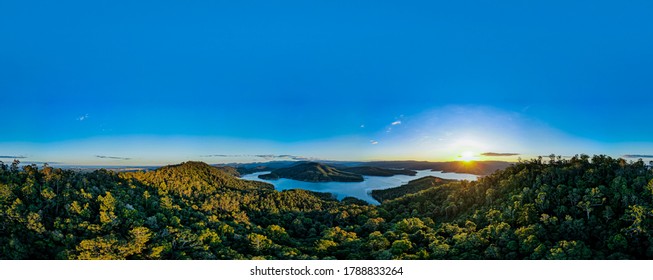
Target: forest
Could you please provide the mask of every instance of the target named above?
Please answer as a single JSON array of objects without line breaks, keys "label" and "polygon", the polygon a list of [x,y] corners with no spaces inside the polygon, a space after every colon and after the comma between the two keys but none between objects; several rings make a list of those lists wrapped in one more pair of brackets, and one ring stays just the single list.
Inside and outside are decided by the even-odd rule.
[{"label": "forest", "polygon": [[631,162],[602,155],[579,155],[569,159],[552,156],[547,160],[541,158],[518,162],[475,181],[449,181],[429,176],[411,184],[378,194],[383,203],[375,207],[352,197],[337,201],[329,194],[298,190],[277,191],[268,183],[240,180],[236,168],[216,167],[200,162],[187,162],[146,172],[117,172],[100,169],[89,173],[36,165],[0,164],[0,259],[500,259],[653,259],[653,170],[642,161]]}]

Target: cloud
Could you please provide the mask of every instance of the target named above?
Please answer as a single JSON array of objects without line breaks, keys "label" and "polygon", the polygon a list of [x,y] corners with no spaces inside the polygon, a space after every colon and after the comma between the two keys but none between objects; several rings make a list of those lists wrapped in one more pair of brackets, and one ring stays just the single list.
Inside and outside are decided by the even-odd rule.
[{"label": "cloud", "polygon": [[97,158],[105,159],[109,159],[124,160],[131,160],[131,158],[123,157],[107,156],[99,155],[94,156]]},{"label": "cloud", "polygon": [[313,160],[317,160],[317,158],[308,157],[291,155],[285,154],[281,155],[269,154],[258,154],[254,155],[246,154],[236,154],[232,155],[220,154],[211,154],[209,155],[200,155],[200,157],[218,157],[241,158],[253,158],[251,157],[261,158],[267,160],[295,160],[302,161]]},{"label": "cloud", "polygon": [[394,126],[396,125],[400,125],[402,122],[399,120],[395,121],[390,124]]},{"label": "cloud", "polygon": [[257,154],[259,155],[254,155],[252,156],[266,159],[271,159],[288,158],[292,158],[292,156],[288,155],[282,155],[264,154]]},{"label": "cloud", "polygon": [[251,157],[257,157],[262,158],[266,160],[289,160],[306,161],[319,160],[318,158],[301,156],[291,155],[285,154],[281,155],[267,154],[261,154],[257,155],[242,155],[240,156]]},{"label": "cloud", "polygon": [[278,155],[269,154],[265,155],[255,155],[253,156],[263,158],[269,160],[277,159],[296,160],[301,161],[312,160],[316,160],[317,158],[301,156],[289,155],[286,154],[282,155]]},{"label": "cloud", "polygon": [[365,126],[366,125],[362,124],[361,123],[360,128],[365,128]]},{"label": "cloud", "polygon": [[87,114],[83,115],[77,118],[78,121],[82,121],[86,120],[89,116],[90,115]]},{"label": "cloud", "polygon": [[486,153],[482,153],[481,156],[495,157],[508,156],[514,156],[521,155],[518,153],[504,153],[488,152],[484,152]]},{"label": "cloud", "polygon": [[374,140],[370,140],[370,142],[372,145],[376,145],[380,142]]},{"label": "cloud", "polygon": [[28,157],[25,156],[18,156],[4,155],[0,155],[0,159],[23,159]]},{"label": "cloud", "polygon": [[35,161],[22,161],[21,164],[30,165],[34,164],[39,165],[47,164],[50,165],[61,165],[65,163],[61,162],[53,162]]},{"label": "cloud", "polygon": [[639,154],[627,154],[622,156],[622,157],[627,158],[653,158],[653,155]]},{"label": "cloud", "polygon": [[311,161],[320,160],[320,158],[312,157],[297,156],[293,156],[289,158],[291,159],[301,161]]}]

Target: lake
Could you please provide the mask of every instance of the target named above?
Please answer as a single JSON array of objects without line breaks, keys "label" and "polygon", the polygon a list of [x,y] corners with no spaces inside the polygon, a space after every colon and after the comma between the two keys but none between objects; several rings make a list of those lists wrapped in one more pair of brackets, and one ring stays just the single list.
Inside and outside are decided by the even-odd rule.
[{"label": "lake", "polygon": [[477,179],[478,175],[458,173],[443,173],[442,171],[422,170],[418,170],[416,176],[398,175],[389,177],[369,176],[363,176],[365,181],[361,182],[306,182],[283,178],[276,180],[264,180],[257,177],[260,175],[267,174],[271,172],[258,172],[242,176],[241,178],[247,180],[266,182],[274,185],[276,190],[298,189],[302,189],[319,192],[326,192],[334,194],[339,199],[349,196],[361,199],[377,206],[379,202],[372,198],[369,193],[373,190],[397,187],[405,184],[413,180],[428,176],[433,176],[445,179],[464,180],[468,180],[472,181]]}]

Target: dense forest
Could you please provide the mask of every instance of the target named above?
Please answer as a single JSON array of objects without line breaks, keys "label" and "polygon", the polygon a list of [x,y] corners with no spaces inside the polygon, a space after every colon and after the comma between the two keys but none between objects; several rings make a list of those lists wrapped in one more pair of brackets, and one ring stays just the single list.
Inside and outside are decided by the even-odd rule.
[{"label": "dense forest", "polygon": [[404,185],[397,187],[385,189],[372,190],[371,195],[376,201],[382,202],[388,200],[393,199],[410,194],[419,192],[433,187],[439,185],[455,182],[456,180],[447,179],[443,179],[438,177],[431,176],[427,176],[417,179],[413,180]]},{"label": "dense forest", "polygon": [[386,192],[381,205],[373,206],[352,198],[335,201],[331,195],[300,190],[277,191],[269,184],[238,179],[236,169],[226,167],[216,168],[200,162],[190,162],[146,172],[118,172],[103,170],[80,172],[43,166],[11,164],[0,164],[0,259],[653,259],[653,171],[641,161],[633,162],[602,156],[581,155],[568,160],[553,157],[549,160],[536,159],[514,164],[476,181],[443,181],[433,177]]}]

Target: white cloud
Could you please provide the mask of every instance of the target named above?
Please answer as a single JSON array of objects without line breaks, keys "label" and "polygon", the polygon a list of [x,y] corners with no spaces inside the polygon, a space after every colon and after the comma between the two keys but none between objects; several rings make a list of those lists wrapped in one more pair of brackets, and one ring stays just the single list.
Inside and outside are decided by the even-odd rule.
[{"label": "white cloud", "polygon": [[300,156],[285,154],[281,155],[271,154],[217,154],[207,154],[205,155],[201,155],[198,157],[210,157],[233,158],[261,158],[267,160],[294,160],[303,161],[320,160],[319,158],[311,157]]},{"label": "white cloud", "polygon": [[77,118],[78,121],[83,121],[87,119],[89,117],[88,114],[86,114]]},{"label": "white cloud", "polygon": [[108,156],[102,155],[97,155],[95,156],[96,158],[107,159],[124,160],[131,160],[131,158],[125,157]]},{"label": "white cloud", "polygon": [[370,143],[373,145],[377,145],[379,142],[375,140],[370,140]]},{"label": "white cloud", "polygon": [[391,125],[395,126],[396,125],[400,125],[402,122],[399,120],[396,121],[391,123]]}]

